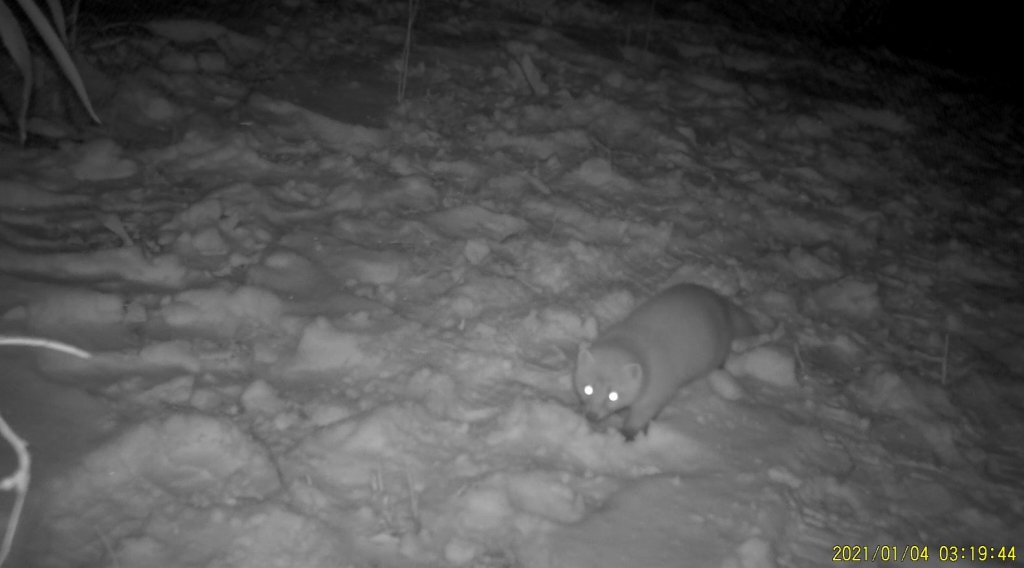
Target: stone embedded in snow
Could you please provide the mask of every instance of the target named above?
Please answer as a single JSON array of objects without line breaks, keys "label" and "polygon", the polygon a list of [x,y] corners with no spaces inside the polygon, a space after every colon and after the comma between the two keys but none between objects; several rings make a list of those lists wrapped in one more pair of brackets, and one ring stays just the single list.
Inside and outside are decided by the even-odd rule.
[{"label": "stone embedded in snow", "polygon": [[[228,399],[224,392],[210,388],[199,388],[194,390],[188,403],[194,408],[200,411],[207,412],[213,412],[227,403]],[[234,397],[231,397],[231,402],[234,403]]]},{"label": "stone embedded in snow", "polygon": [[320,291],[336,288],[336,284],[324,270],[308,258],[292,250],[286,249],[275,250],[271,249],[265,253],[260,263],[249,268],[247,281],[251,284],[290,294],[304,295],[315,294]]},{"label": "stone embedded in snow", "polygon": [[350,243],[372,248],[408,246],[413,248],[427,246],[448,240],[418,220],[407,218],[388,218],[391,214],[379,217],[356,218],[346,215],[336,215],[331,224],[331,234]]},{"label": "stone embedded in snow", "polygon": [[343,123],[285,101],[273,99],[263,95],[253,94],[249,99],[249,104],[254,110],[274,114],[276,119],[268,119],[268,122],[277,122],[287,126],[279,127],[288,130],[293,129],[307,137],[312,135],[321,143],[334,150],[348,153],[355,157],[362,157],[372,151],[383,147],[389,139],[388,131]]},{"label": "stone embedded in snow", "polygon": [[475,317],[481,314],[518,305],[530,296],[530,291],[517,281],[505,278],[487,277],[479,277],[450,291],[446,299],[453,299],[457,302],[465,300],[464,308],[456,311],[463,317]]},{"label": "stone embedded in snow", "polygon": [[769,289],[761,293],[758,299],[758,303],[762,308],[771,313],[794,313],[798,310],[796,298],[789,293],[781,291]]},{"label": "stone embedded in snow", "polygon": [[822,259],[819,255],[810,253],[802,247],[795,247],[788,252],[783,262],[784,268],[798,278],[806,280],[834,280],[842,277],[842,270],[840,266]]},{"label": "stone embedded in snow", "polygon": [[189,403],[192,398],[195,379],[194,375],[182,375],[159,384],[131,398],[137,403],[145,405],[168,404],[183,406]]},{"label": "stone embedded in snow", "polygon": [[494,248],[515,260],[518,279],[529,283],[535,290],[539,288],[554,295],[559,294],[579,282],[581,272],[594,274],[607,262],[600,249],[586,245],[578,241],[570,241],[567,245],[563,245],[531,239],[512,239]]},{"label": "stone embedded in snow", "polygon": [[484,552],[484,546],[466,539],[456,537],[451,539],[445,544],[443,552],[445,560],[452,564],[459,566],[465,565],[472,561],[476,556]]},{"label": "stone embedded in snow", "polygon": [[186,246],[194,250],[195,253],[200,256],[218,256],[228,254],[232,249],[224,239],[217,227],[205,227],[193,233],[182,233],[179,238],[179,242],[175,244],[175,248],[179,250]]},{"label": "stone embedded in snow", "polygon": [[485,239],[471,239],[466,242],[463,253],[467,260],[474,266],[480,265],[489,255],[491,250]]},{"label": "stone embedded in snow", "polygon": [[796,376],[796,364],[794,356],[777,346],[765,345],[748,351],[730,356],[726,361],[725,369],[734,376],[753,378],[780,388],[794,388],[799,386]]},{"label": "stone embedded in snow", "polygon": [[[174,218],[161,227],[161,230],[193,231],[210,226],[216,226],[226,214],[226,207],[223,201],[215,195],[210,195],[190,205],[184,210],[177,213]],[[242,189],[249,189],[250,185]]]},{"label": "stone embedded in snow", "polygon": [[263,380],[255,380],[244,390],[240,398],[241,403],[246,412],[251,413],[256,413],[271,416],[284,411],[287,409],[287,404],[270,384]]},{"label": "stone embedded in snow", "polygon": [[536,471],[509,475],[506,480],[509,499],[516,509],[553,521],[563,523],[575,523],[583,518],[585,511],[583,497],[562,481],[563,473]]},{"label": "stone embedded in snow", "polygon": [[372,187],[364,191],[366,207],[376,209],[386,209],[392,213],[403,210],[416,211],[427,211],[436,208],[440,200],[440,194],[433,186],[429,178],[421,175],[407,175],[395,180],[387,181],[376,187]]},{"label": "stone embedded in snow", "polygon": [[828,356],[842,365],[858,367],[862,366],[866,351],[866,340],[860,336],[838,333],[832,335],[824,336],[812,329],[796,331],[796,342],[802,350],[817,351]]},{"label": "stone embedded in snow", "polygon": [[333,371],[356,367],[371,367],[380,363],[380,357],[376,355],[369,355],[363,347],[364,342],[374,341],[375,336],[363,336],[355,333],[338,331],[326,318],[320,317],[304,328],[294,357],[284,367],[283,372],[287,375],[306,372]]},{"label": "stone embedded in snow", "polygon": [[554,402],[527,401],[519,398],[499,417],[497,427],[486,437],[486,443],[492,446],[513,445],[523,445],[535,451],[546,448],[556,447],[568,454],[591,452],[593,448],[577,446],[572,446],[571,442],[578,440],[579,436],[588,432],[590,427],[585,418],[575,410]]},{"label": "stone embedded in snow", "polygon": [[367,485],[385,478],[386,486],[377,488],[381,491],[398,491],[403,495],[402,502],[409,505],[408,494],[410,478],[414,482],[422,476],[433,476],[433,468],[452,461],[469,440],[466,428],[462,425],[438,420],[417,403],[405,403],[397,405],[385,405],[360,413],[318,429],[306,437],[279,461],[285,479],[314,480],[314,486],[332,494],[327,500],[342,499],[352,491],[359,493],[370,490]]},{"label": "stone embedded in snow", "polygon": [[504,488],[494,483],[486,483],[480,486],[470,488],[460,495],[455,497],[448,503],[452,510],[449,517],[458,525],[461,534],[486,536],[490,534],[498,534],[510,528],[515,511]]},{"label": "stone embedded in snow", "polygon": [[877,317],[881,310],[880,300],[878,294],[878,282],[867,281],[854,277],[848,277],[837,282],[822,287],[814,291],[807,299],[804,304],[804,308],[810,312],[823,312],[863,320],[869,320]]},{"label": "stone embedded in snow", "polygon": [[377,285],[390,285],[400,281],[404,275],[411,271],[411,260],[401,253],[387,250],[379,251],[356,246],[349,246],[336,248],[331,259],[321,259],[332,264],[329,271],[341,280],[355,280],[362,283]]},{"label": "stone embedded in snow", "polygon": [[438,418],[457,420],[461,418],[459,392],[457,383],[449,376],[423,368],[416,371],[409,379],[405,389],[409,396],[420,400],[430,414]]},{"label": "stone embedded in snow", "polygon": [[707,379],[714,392],[725,400],[734,401],[742,399],[746,394],[730,372],[727,372],[720,369],[716,369],[707,375]]},{"label": "stone embedded in snow", "polygon": [[84,143],[78,149],[79,156],[76,162],[69,168],[76,179],[87,181],[97,181],[121,179],[133,176],[139,171],[139,167],[134,161],[122,158],[123,150],[118,144],[111,140],[103,138]]},{"label": "stone embedded in snow", "polygon": [[201,365],[191,342],[186,340],[173,340],[162,342],[151,342],[143,346],[139,351],[138,356],[141,364],[157,368],[176,369],[181,369],[190,373],[199,373],[202,369]]},{"label": "stone embedded in snow", "polygon": [[761,538],[754,537],[743,542],[736,550],[733,555],[726,559],[721,563],[720,568],[776,568],[775,554],[774,548],[770,542]]},{"label": "stone embedded in snow", "polygon": [[[357,282],[367,284],[387,286],[405,280],[413,273],[416,260],[413,252],[404,252],[388,249],[380,250],[375,246],[363,246],[348,244],[345,239],[324,233],[307,232],[299,230],[281,238],[278,244],[282,249],[300,251],[311,260],[310,268],[322,272],[331,277],[320,282],[327,287],[313,293],[318,295],[331,293],[337,290],[337,282]],[[286,276],[278,270],[278,277]],[[281,257],[282,261],[288,261],[286,257]],[[293,287],[299,283],[292,283]]]},{"label": "stone embedded in snow", "polygon": [[282,301],[273,292],[253,286],[243,286],[233,291],[217,288],[186,290],[163,302],[157,315],[163,324],[179,332],[199,333],[205,336],[214,335],[224,338],[231,338],[241,331],[249,332],[262,330],[273,331],[280,329],[284,308]]},{"label": "stone embedded in snow", "polygon": [[261,499],[277,490],[280,484],[276,469],[266,449],[230,420],[195,414],[175,414],[168,417],[145,422],[124,433],[85,457],[81,466],[68,472],[63,481],[58,481],[54,496],[58,499],[87,501],[107,499],[111,492],[117,492],[121,498],[129,499],[132,492],[139,493],[140,498],[158,488],[172,499],[205,505],[233,505],[240,499]]},{"label": "stone embedded in snow", "polygon": [[878,248],[878,239],[874,230],[877,226],[873,218],[862,222],[856,218],[852,219],[842,211],[823,209],[766,207],[761,215],[765,225],[763,230],[779,239],[792,241],[796,244],[811,246],[827,244],[857,255],[870,253]]},{"label": "stone embedded in snow", "polygon": [[149,85],[141,83],[136,79],[127,78],[125,84],[117,92],[112,106],[116,106],[129,120],[143,124],[161,124],[178,118],[187,112],[178,105],[172,102],[158,91]]},{"label": "stone embedded in snow", "polygon": [[549,306],[539,310],[533,310],[516,326],[510,331],[518,340],[519,345],[537,344],[543,347],[549,349],[558,344],[586,339],[594,339],[590,332],[596,332],[596,324],[594,329],[588,328],[586,320],[579,314],[572,310],[556,306]]},{"label": "stone embedded in snow", "polygon": [[595,244],[610,244],[618,246],[627,243],[631,244],[639,251],[650,251],[651,256],[657,256],[672,239],[673,228],[671,223],[648,224],[594,215],[571,203],[551,198],[521,200],[520,206],[527,217],[543,224],[552,223],[558,231],[585,242]]},{"label": "stone embedded in snow", "polygon": [[597,188],[629,191],[635,189],[636,185],[634,181],[615,172],[610,162],[602,158],[591,158],[580,165],[577,169],[566,176],[568,182]]},{"label": "stone embedded in snow", "polygon": [[593,305],[591,309],[592,314],[598,321],[602,323],[602,328],[619,321],[625,318],[640,302],[634,295],[627,290],[617,290],[608,293],[597,300]]},{"label": "stone embedded in snow", "polygon": [[313,401],[303,406],[303,412],[308,417],[311,424],[320,427],[330,425],[352,417],[356,411],[352,408],[343,404],[339,401]]},{"label": "stone embedded in snow", "polygon": [[882,370],[882,372],[873,373],[861,381],[857,390],[861,392],[863,401],[868,403],[873,411],[898,412],[908,409],[914,409],[918,407],[918,402],[909,388],[900,376],[894,370]]},{"label": "stone embedded in snow", "polygon": [[452,237],[468,239],[475,238],[485,238],[500,242],[527,229],[529,224],[520,217],[493,212],[477,205],[465,205],[429,214],[424,217],[424,222],[431,227],[441,233]]}]

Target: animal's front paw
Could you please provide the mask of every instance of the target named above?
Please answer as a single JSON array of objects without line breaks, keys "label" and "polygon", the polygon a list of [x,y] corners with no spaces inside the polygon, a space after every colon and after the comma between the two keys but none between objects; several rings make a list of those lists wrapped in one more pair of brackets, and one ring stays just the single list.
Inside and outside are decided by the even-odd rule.
[{"label": "animal's front paw", "polygon": [[632,428],[627,426],[622,428],[621,432],[624,437],[626,442],[633,442],[638,434],[642,433],[647,436],[648,431],[649,423],[640,428]]}]

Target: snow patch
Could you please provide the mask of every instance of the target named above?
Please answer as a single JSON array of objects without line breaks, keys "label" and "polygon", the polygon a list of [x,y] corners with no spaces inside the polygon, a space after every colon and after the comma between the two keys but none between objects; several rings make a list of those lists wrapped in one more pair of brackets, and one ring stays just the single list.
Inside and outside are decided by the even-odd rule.
[{"label": "snow patch", "polygon": [[881,312],[881,303],[878,293],[878,283],[853,277],[848,277],[817,289],[807,298],[804,307],[808,312],[814,313],[821,312],[861,320],[872,320],[878,317]]},{"label": "snow patch", "polygon": [[475,238],[484,238],[496,241],[502,241],[525,230],[528,226],[527,222],[519,217],[493,212],[476,205],[465,205],[426,215],[424,220],[429,226],[440,233],[453,237],[466,239]]},{"label": "snow patch", "polygon": [[188,332],[211,338],[233,338],[242,333],[272,333],[280,329],[283,307],[281,300],[272,292],[256,287],[243,286],[231,291],[220,288],[187,290],[176,295],[161,306],[158,313],[154,314],[154,321],[160,321],[178,332]]},{"label": "snow patch", "polygon": [[[224,507],[227,514],[242,501],[265,499],[280,487],[277,471],[266,450],[230,421],[196,414],[176,414],[139,424],[87,455],[80,465],[48,481],[41,491],[47,502],[40,530],[29,544],[32,548],[39,547],[40,566],[92,566],[107,552],[96,534],[106,535],[116,542],[129,535],[145,535],[140,549],[162,554],[172,554],[159,542],[168,539],[168,546],[180,548],[182,543],[203,534],[203,528],[217,517],[209,515],[218,507]],[[205,520],[204,526],[198,526],[185,522],[192,515]],[[250,534],[238,526],[240,535]]]},{"label": "snow patch", "polygon": [[303,329],[296,352],[292,358],[283,364],[282,370],[287,377],[312,372],[345,370],[357,367],[372,367],[380,363],[380,355],[371,355],[363,346],[377,339],[375,336],[346,331],[339,331],[325,318],[320,317],[314,320]]},{"label": "snow patch", "polygon": [[123,148],[112,140],[101,138],[84,143],[78,150],[79,155],[77,160],[71,167],[71,171],[76,179],[86,181],[96,181],[127,178],[136,175],[140,169],[134,161],[122,157],[123,153]]},{"label": "snow patch", "polygon": [[371,209],[386,209],[390,211],[427,211],[435,209],[439,204],[441,200],[440,192],[434,188],[430,178],[420,175],[405,175],[395,180],[388,180],[362,190],[365,206]]},{"label": "snow patch", "polygon": [[32,299],[27,306],[25,324],[30,333],[57,339],[74,340],[85,336],[83,347],[90,347],[94,344],[88,338],[106,328],[121,328],[126,322],[126,300],[122,295],[96,292],[86,289],[67,288]]},{"label": "snow patch", "polygon": [[241,405],[247,413],[255,413],[272,416],[284,411],[287,407],[287,403],[270,384],[262,380],[256,380],[251,383],[243,392],[240,398]]},{"label": "snow patch", "polygon": [[[649,568],[703,568],[718,566],[762,568],[773,564],[741,563],[772,560],[770,542],[779,536],[783,519],[779,506],[759,497],[760,487],[737,479],[691,478],[658,476],[627,484],[599,508],[599,512],[587,516],[581,523],[557,527],[539,543],[518,550],[525,567],[532,568],[619,568],[630,566]],[[735,541],[763,540],[766,546],[757,544],[734,546]],[[723,503],[744,503],[743,507],[723,506]]]},{"label": "snow patch", "polygon": [[718,369],[711,372],[707,378],[711,387],[717,395],[728,401],[736,401],[741,399],[745,396],[745,392],[735,379],[732,371],[728,372]]},{"label": "snow patch", "polygon": [[736,550],[733,555],[723,561],[720,568],[774,568],[777,566],[773,547],[771,543],[761,538],[752,538],[743,542]]},{"label": "snow patch", "polygon": [[783,350],[780,346],[766,345],[742,353],[730,355],[725,364],[725,368],[732,376],[753,378],[779,388],[791,389],[799,386],[796,375],[796,364],[795,357],[790,353]]},{"label": "snow patch", "polygon": [[565,483],[568,476],[564,473],[535,471],[509,475],[506,480],[509,498],[514,507],[520,511],[538,516],[553,521],[563,523],[575,523],[583,518],[584,510],[583,497]]},{"label": "snow patch", "polygon": [[361,157],[385,145],[389,137],[388,131],[343,123],[285,101],[273,99],[261,94],[253,94],[249,99],[249,104],[253,109],[271,114],[279,119],[281,125],[276,128],[283,134],[291,130],[305,136],[315,136],[319,142],[335,151],[344,152],[355,157]]},{"label": "snow patch", "polygon": [[45,280],[58,281],[62,280],[95,281],[117,280],[127,284],[139,284],[157,288],[182,288],[189,275],[177,255],[166,255],[150,256],[138,247],[99,250],[85,253],[30,254],[8,247],[0,247],[0,254],[4,259],[5,269],[10,272],[36,276]]}]

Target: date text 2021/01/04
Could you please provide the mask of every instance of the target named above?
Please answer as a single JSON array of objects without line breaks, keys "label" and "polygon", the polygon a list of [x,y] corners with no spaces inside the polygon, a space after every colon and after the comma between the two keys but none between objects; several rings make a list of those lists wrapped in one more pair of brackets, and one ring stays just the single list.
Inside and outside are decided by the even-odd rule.
[{"label": "date text 2021/01/04", "polygon": [[934,550],[940,562],[953,562],[964,560],[979,562],[1016,562],[1016,546],[992,546],[980,545],[960,546],[944,545],[940,546],[916,545],[834,545],[832,562],[907,562],[928,561]]}]

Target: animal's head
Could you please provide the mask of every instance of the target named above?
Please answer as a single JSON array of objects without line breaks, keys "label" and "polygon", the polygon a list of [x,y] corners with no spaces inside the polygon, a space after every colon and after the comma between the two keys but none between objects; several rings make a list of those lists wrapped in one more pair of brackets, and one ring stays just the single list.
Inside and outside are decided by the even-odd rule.
[{"label": "animal's head", "polygon": [[599,421],[618,411],[631,405],[639,394],[643,383],[643,368],[628,351],[608,346],[602,346],[592,349],[586,344],[580,346],[574,377],[574,383],[577,393],[583,404],[586,417],[593,421]]}]

